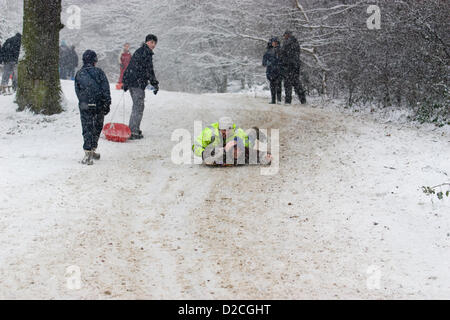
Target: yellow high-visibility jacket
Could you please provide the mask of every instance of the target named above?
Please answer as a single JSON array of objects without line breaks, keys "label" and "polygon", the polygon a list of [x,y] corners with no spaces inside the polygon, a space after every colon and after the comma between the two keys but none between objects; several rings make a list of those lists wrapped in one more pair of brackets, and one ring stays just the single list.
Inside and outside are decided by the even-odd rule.
[{"label": "yellow high-visibility jacket", "polygon": [[[222,141],[222,136],[219,130],[219,124],[220,123],[216,122],[205,128],[199,136],[195,140],[192,149],[195,155],[202,158],[202,154],[206,147],[210,146],[215,147],[219,145]],[[243,129],[239,128],[236,129],[236,124],[233,124],[233,134],[226,138],[225,144],[235,139],[236,137],[241,139],[245,147],[249,147],[249,140],[247,135]]]}]

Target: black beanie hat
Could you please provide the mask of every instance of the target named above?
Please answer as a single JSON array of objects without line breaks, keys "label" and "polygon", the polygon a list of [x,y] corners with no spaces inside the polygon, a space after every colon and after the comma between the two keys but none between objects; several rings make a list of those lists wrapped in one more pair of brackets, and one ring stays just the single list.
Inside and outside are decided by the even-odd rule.
[{"label": "black beanie hat", "polygon": [[86,50],[83,54],[82,59],[84,64],[92,64],[98,62],[98,60],[97,56],[95,52],[91,50]]}]

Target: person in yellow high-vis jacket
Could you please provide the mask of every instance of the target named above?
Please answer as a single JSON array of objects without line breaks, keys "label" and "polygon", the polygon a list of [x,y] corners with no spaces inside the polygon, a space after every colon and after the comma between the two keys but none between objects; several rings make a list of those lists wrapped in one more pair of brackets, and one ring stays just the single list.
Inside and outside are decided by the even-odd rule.
[{"label": "person in yellow high-vis jacket", "polygon": [[[242,129],[236,126],[229,117],[222,117],[219,121],[208,126],[204,129],[200,135],[196,138],[192,147],[195,155],[202,158],[207,165],[231,165],[248,163],[249,155],[249,149],[253,147],[254,141],[250,141],[246,132]],[[260,160],[258,155],[258,163],[266,164],[270,164],[271,160],[270,154],[267,154]],[[244,157],[244,161],[239,162],[240,157]]]}]

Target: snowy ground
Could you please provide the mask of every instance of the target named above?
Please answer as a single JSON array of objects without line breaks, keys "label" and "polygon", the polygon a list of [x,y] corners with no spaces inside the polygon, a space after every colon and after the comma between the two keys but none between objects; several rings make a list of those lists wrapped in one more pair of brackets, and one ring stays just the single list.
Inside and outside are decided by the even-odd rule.
[{"label": "snowy ground", "polygon": [[[378,123],[365,116],[356,117],[307,105],[269,106],[266,99],[235,94],[201,95],[161,92],[156,96],[148,93],[143,124],[144,140],[119,144],[100,139],[102,160],[89,167],[79,164],[82,154],[82,141],[79,117],[71,81],[63,84],[68,111],[58,116],[47,117],[15,112],[12,96],[0,98],[0,298],[51,299],[200,299],[253,299],[443,298],[450,299],[450,200],[430,199],[421,192],[421,185],[431,186],[450,181],[450,136],[447,132],[390,123]],[[172,131],[181,127],[193,132],[194,120],[202,120],[205,126],[225,114],[230,114],[241,127],[280,128],[280,170],[275,176],[261,175],[258,166],[216,169],[195,165],[176,165],[171,162]],[[81,288],[77,290],[71,281],[76,274],[69,274],[70,267],[80,268]],[[113,102],[118,103],[120,92],[114,91]],[[127,93],[127,119],[131,102]],[[116,120],[123,120],[120,112]]]}]

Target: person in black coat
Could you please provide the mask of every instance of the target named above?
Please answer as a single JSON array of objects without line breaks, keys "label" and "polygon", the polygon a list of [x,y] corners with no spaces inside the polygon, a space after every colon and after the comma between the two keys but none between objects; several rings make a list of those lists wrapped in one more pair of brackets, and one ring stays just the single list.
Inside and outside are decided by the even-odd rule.
[{"label": "person in black coat", "polygon": [[285,89],[285,103],[289,105],[292,101],[292,89],[293,87],[296,93],[299,97],[302,104],[306,103],[305,91],[304,91],[300,81],[300,46],[297,39],[293,35],[291,31],[286,31],[284,34],[284,38],[285,40],[281,49],[282,70]]},{"label": "person in black coat", "polygon": [[270,83],[271,97],[271,104],[276,104],[276,100],[281,103],[281,99],[282,87],[281,89],[282,81],[281,67],[280,54],[280,49],[279,47],[280,43],[277,37],[270,39],[266,53],[264,55],[262,64],[266,67],[266,76]]},{"label": "person in black coat", "polygon": [[1,82],[2,92],[5,93],[8,85],[9,78],[13,75],[13,87],[16,87],[17,83],[17,65],[20,53],[21,43],[21,34],[17,33],[14,37],[7,39],[4,44],[1,51],[1,58],[3,65],[4,63],[4,68],[2,77]]},{"label": "person in black coat", "polygon": [[14,36],[6,40],[2,48],[2,62],[6,64],[6,63],[13,62],[17,64],[19,59],[21,43],[21,35],[22,34],[18,33]]},{"label": "person in black coat", "polygon": [[93,165],[93,160],[100,160],[100,155],[95,152],[98,145],[98,141],[103,128],[104,116],[109,113],[111,103],[110,86],[108,80],[104,72],[99,68],[95,67],[98,60],[95,51],[88,50],[83,53],[83,66],[77,73],[75,77],[75,90],[78,98],[84,143],[83,148],[85,152],[85,156],[82,161],[82,164]]},{"label": "person in black coat", "polygon": [[[2,72],[3,67],[2,66],[3,61],[2,54],[2,44],[0,40],[0,71]],[[3,92],[1,85],[0,86],[0,94],[4,93]],[[1,83],[1,78],[0,80],[0,85]]]},{"label": "person in black coat", "polygon": [[75,46],[72,45],[70,48],[70,56],[69,71],[68,73],[69,79],[73,79],[75,74],[75,71],[78,66],[78,64],[79,62],[77,53],[75,49]]},{"label": "person in black coat", "polygon": [[61,79],[65,80],[70,79],[69,74],[70,74],[71,62],[71,49],[69,48],[64,40],[61,41],[61,45],[59,48],[59,63],[60,79]]},{"label": "person in black coat", "polygon": [[144,109],[145,90],[149,83],[153,86],[153,91],[156,96],[159,89],[159,83],[156,78],[153,66],[153,51],[156,46],[158,40],[155,35],[149,34],[146,38],[144,44],[134,53],[128,66],[124,74],[123,81],[123,90],[126,92],[129,88],[133,103],[132,112],[130,117],[129,126],[132,133],[130,138],[131,140],[144,138],[140,129],[140,125],[142,120]]}]

